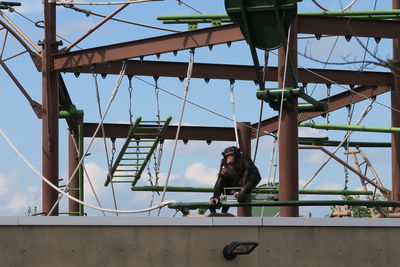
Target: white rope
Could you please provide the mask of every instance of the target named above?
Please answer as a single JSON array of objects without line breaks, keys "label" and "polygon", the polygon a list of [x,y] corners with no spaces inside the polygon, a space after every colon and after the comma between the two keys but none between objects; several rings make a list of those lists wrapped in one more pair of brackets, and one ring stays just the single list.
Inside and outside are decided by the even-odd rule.
[{"label": "white rope", "polygon": [[73,5],[116,5],[131,4],[144,2],[157,1],[163,1],[161,0],[130,0],[124,1],[104,2],[76,2],[72,0],[64,0],[60,1],[54,0],[50,0],[47,2],[52,3],[56,2],[56,5],[68,5],[66,6]]},{"label": "white rope", "polygon": [[[282,88],[281,99],[279,114],[278,122],[278,126],[276,140],[276,145],[278,149],[273,149],[273,153],[277,152],[275,155],[274,166],[275,166],[277,166],[278,158],[279,152],[280,154],[278,143],[279,145],[280,139],[279,141],[281,125],[283,108],[284,93],[286,82],[287,67],[288,63],[289,45],[290,40],[291,26],[289,26],[288,32],[288,36],[286,49],[285,62],[284,72]],[[274,176],[274,180],[275,182],[276,168],[277,167],[275,167]]]},{"label": "white rope", "polygon": [[[163,189],[161,200],[161,202],[163,202],[165,197],[166,191],[171,173],[176,150],[179,136],[185,108],[187,96],[188,95],[191,78],[192,74],[194,59],[194,50],[190,50],[190,58],[187,71],[187,75],[186,82],[184,90],[184,95],[181,110],[180,118],[175,138],[173,150],[171,158],[171,160],[168,172],[165,185]],[[159,216],[161,211],[159,208],[157,216]]]},{"label": "white rope", "polygon": [[[354,0],[351,2],[346,6],[339,11],[346,11],[350,9],[357,1],[358,0]],[[332,11],[330,10],[329,10],[323,6],[316,0],[312,0],[316,6],[317,5],[321,10],[326,11]]]},{"label": "white rope", "polygon": [[[315,178],[320,172],[327,164],[331,159],[333,157],[329,156],[328,158],[315,173],[303,187],[302,189],[305,189]],[[374,102],[374,99],[372,102],[368,104],[368,105],[363,112],[358,120],[355,125],[360,125],[363,120],[371,109]],[[353,132],[354,131],[348,131],[341,142],[335,149],[332,153],[334,155],[341,147],[347,140]]]},{"label": "white rope", "polygon": [[234,89],[234,85],[235,81],[231,80],[230,83],[230,102],[232,106],[232,116],[234,127],[235,136],[236,142],[236,147],[239,148],[240,148],[239,144],[238,127],[237,129],[236,114],[235,100]]},{"label": "white rope", "polygon": [[[86,177],[93,193],[97,202],[98,206],[102,208],[102,206],[95,190],[91,180],[84,164],[82,164],[83,169],[86,175]],[[71,138],[73,142],[76,151],[78,154],[78,146],[76,142],[73,134],[71,130],[70,132]],[[105,212],[103,211],[102,210],[103,216],[106,216]]]},{"label": "white rope", "polygon": [[[67,184],[65,190],[68,190],[69,185],[71,178],[75,175],[79,168],[81,164],[82,164],[92,145],[98,132],[103,124],[105,118],[117,93],[126,69],[126,61],[123,61],[122,67],[117,80],[113,91],[110,97],[110,99],[103,117],[101,119],[98,126],[97,127],[86,150],[74,171],[69,179]],[[60,195],[60,196],[48,214],[49,216],[55,208],[56,207],[63,196],[64,195]]]},{"label": "white rope", "polygon": [[[97,77],[97,73],[96,75],[93,71],[92,75],[94,80],[96,92],[96,96],[99,114],[99,115],[100,120],[103,116],[102,114],[101,103],[100,92]],[[102,124],[101,128],[106,157],[108,169],[108,173],[112,172],[111,171],[112,166],[110,165],[112,164],[109,158],[108,150],[107,145],[105,134],[104,124]],[[113,183],[111,183],[111,188],[114,206],[114,207],[116,210],[118,209],[117,204],[115,192]],[[118,213],[115,215],[118,216]]]},{"label": "white rope", "polygon": [[150,210],[158,209],[172,203],[176,203],[178,201],[165,201],[160,203],[159,205],[149,208],[133,210],[117,210],[98,207],[86,202],[80,200],[72,196],[71,196],[62,190],[61,190],[47,179],[40,174],[38,170],[35,169],[32,165],[20,152],[14,145],[5,133],[1,127],[0,129],[0,133],[9,145],[15,152],[33,172],[51,187],[58,192],[63,195],[78,203],[83,205],[97,210],[102,211],[113,213],[139,213],[146,212]]}]

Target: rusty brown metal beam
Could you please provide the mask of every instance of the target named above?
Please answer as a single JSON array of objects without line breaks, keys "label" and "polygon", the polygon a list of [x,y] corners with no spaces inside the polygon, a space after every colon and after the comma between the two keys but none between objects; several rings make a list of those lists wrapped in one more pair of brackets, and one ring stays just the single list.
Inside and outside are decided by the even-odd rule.
[{"label": "rusty brown metal beam", "polygon": [[[58,70],[93,64],[102,63],[165,53],[188,49],[239,41],[244,39],[238,27],[233,24],[224,25],[192,31],[172,34],[144,39],[111,45],[104,46],[60,54],[55,57],[54,68]],[[352,36],[384,38],[400,38],[400,33],[399,28],[400,22],[396,21],[361,19],[348,19],[332,17],[302,16],[298,16],[299,29],[298,33]]]},{"label": "rusty brown metal beam", "polygon": [[298,15],[298,32],[306,34],[324,34],[328,35],[351,36],[364,37],[383,38],[387,38],[391,39],[400,37],[399,27],[400,25],[399,21],[387,20],[359,19],[360,18],[346,18],[322,16],[314,16]]},{"label": "rusty brown metal beam", "polygon": [[[350,104],[355,103],[371,98],[389,91],[390,86],[380,86],[376,87],[357,87],[352,90],[358,93],[348,91],[332,96],[329,101],[329,112],[342,108]],[[261,135],[264,132],[272,132],[277,131],[278,127],[278,117],[272,117],[272,118],[265,120],[261,123],[260,131]],[[309,112],[305,113],[301,113],[297,122],[301,122],[311,118],[315,118],[316,117],[324,114],[326,112]],[[252,125],[253,129],[258,127],[258,123]],[[256,136],[253,130],[253,138]],[[327,100],[326,98],[322,100]]]},{"label": "rusty brown metal beam", "polygon": [[[360,72],[356,71],[311,69],[307,70],[303,69],[299,69],[298,74],[298,79],[300,83],[321,83],[325,84],[334,81],[339,84],[345,84],[371,86],[390,85],[392,80],[392,73],[384,72]],[[195,63],[193,67],[192,78],[215,79],[242,80],[247,80],[252,81],[256,80],[256,74],[253,66],[246,65],[211,64],[205,63]],[[187,70],[187,63],[183,62],[148,61],[131,60],[127,62],[126,75],[169,77],[185,77]],[[111,62],[98,64],[92,67],[90,66],[84,66],[75,68],[63,69],[64,72],[82,73],[117,74],[121,71],[122,62]],[[277,81],[277,67],[269,67],[266,76],[266,81]]]},{"label": "rusty brown metal beam", "polygon": [[[236,141],[235,136],[233,128],[229,127],[213,127],[191,126],[181,126],[181,130],[179,136],[179,140],[187,141],[192,140],[215,141]],[[105,134],[106,138],[126,138],[129,131],[130,125],[128,124],[113,124],[106,123],[104,124]],[[98,124],[96,123],[84,123],[84,137],[92,137]],[[165,135],[165,139],[170,140],[174,140],[176,135],[177,126],[169,126],[167,130]],[[99,132],[96,137],[102,137],[102,133]]]},{"label": "rusty brown metal beam", "polygon": [[243,37],[236,25],[231,24],[216,27],[197,30],[195,31],[172,34],[122,43],[99,47],[60,54],[55,57],[54,68],[58,70],[74,67],[93,64],[147,56],[194,48],[201,47],[235,41],[243,40]]}]

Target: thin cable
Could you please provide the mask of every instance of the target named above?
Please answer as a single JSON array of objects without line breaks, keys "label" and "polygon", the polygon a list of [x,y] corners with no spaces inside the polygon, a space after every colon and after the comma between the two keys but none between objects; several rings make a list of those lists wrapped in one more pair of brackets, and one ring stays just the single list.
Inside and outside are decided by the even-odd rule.
[{"label": "thin cable", "polygon": [[117,210],[98,207],[86,202],[80,200],[72,196],[61,190],[46,178],[40,174],[38,170],[35,168],[33,166],[21,153],[14,145],[5,133],[1,127],[0,129],[0,133],[9,145],[25,164],[39,177],[46,183],[60,194],[64,195],[74,201],[80,204],[90,208],[102,211],[113,213],[139,213],[146,212],[150,210],[158,209],[172,203],[176,203],[178,201],[165,201],[156,206],[149,208],[133,210]]},{"label": "thin cable", "polygon": [[[261,123],[263,115],[264,104],[264,100],[260,100],[260,106],[259,117],[256,134],[256,140],[255,149],[253,157],[253,163],[254,161],[255,163],[259,145],[260,133]],[[268,50],[265,50],[264,53],[264,59],[263,74],[263,78],[264,86],[265,88],[266,72],[268,70],[268,66],[269,54]]]},{"label": "thin cable", "polygon": [[[98,107],[99,114],[99,118],[101,118],[103,117],[102,113],[101,104],[100,92],[97,77],[97,73],[96,75],[93,71],[92,75],[94,80],[95,86],[97,103]],[[105,135],[105,131],[104,124],[102,124],[101,128],[106,157],[108,169],[108,173],[110,173],[112,168],[112,165],[110,160],[109,157],[106,139]],[[118,210],[115,192],[114,187],[112,182],[111,185],[113,199],[114,207],[117,211]],[[118,216],[118,213],[116,213],[116,216]]]},{"label": "thin cable", "polygon": [[49,0],[49,2],[55,2],[57,6],[58,5],[82,5],[116,5],[131,4],[144,2],[161,1],[163,0],[131,0],[123,1],[105,2],[76,2],[72,0],[68,0],[56,1]]},{"label": "thin cable", "polygon": [[[315,178],[320,172],[327,164],[330,161],[331,157],[328,157],[328,158],[322,165],[309,180],[303,187],[302,189],[305,189]],[[375,101],[373,100],[372,102],[368,104],[368,105],[365,109],[361,115],[359,119],[356,123],[356,125],[359,125],[366,116],[368,113],[372,108],[372,106]],[[337,146],[332,154],[335,154],[341,147],[343,145],[353,132],[354,131],[349,131],[344,137],[340,144]]]},{"label": "thin cable", "polygon": [[234,89],[234,85],[235,81],[234,80],[230,80],[230,102],[232,106],[232,116],[234,127],[236,147],[239,148],[240,148],[239,144],[238,127],[237,129],[236,114],[235,102]]},{"label": "thin cable", "polygon": [[[182,31],[172,29],[154,26],[140,23],[136,22],[129,21],[113,17],[111,20],[124,23],[142,27],[148,28],[152,29],[165,31],[178,33]],[[83,13],[87,16],[92,15],[100,17],[105,18],[108,16],[100,14],[89,10],[79,8],[72,6],[65,6],[63,7],[68,8],[78,12]]]},{"label": "thin cable", "polygon": [[[230,121],[234,121],[230,118],[226,116],[216,112],[208,108],[204,107],[189,100],[186,100],[187,103],[204,110],[215,115]],[[161,91],[165,92],[165,93],[170,95],[181,100],[183,100],[183,98],[182,97],[170,92],[167,90],[160,87],[158,87]],[[143,79],[137,76],[133,76],[137,79],[145,83],[154,87],[156,85]],[[245,127],[249,128],[253,130],[256,130],[256,128],[251,126],[252,125],[247,125],[240,122],[237,123]],[[266,131],[262,132],[267,135],[275,136],[275,134]]]},{"label": "thin cable", "polygon": [[[189,90],[192,73],[194,60],[194,50],[190,50],[190,58],[187,71],[187,75],[186,82],[184,90],[184,95],[181,110],[180,117],[177,129],[171,160],[167,176],[165,185],[163,189],[161,200],[161,202],[163,202],[165,197],[166,191],[171,173],[177,145],[181,127],[183,120],[184,113],[186,102],[187,97]],[[159,216],[161,211],[159,208],[157,216]]]},{"label": "thin cable", "polygon": [[[287,66],[289,55],[289,44],[290,40],[291,26],[289,26],[288,33],[288,37],[286,49],[285,61],[284,72],[282,88],[281,99],[279,114],[278,121],[277,140],[277,145],[279,144],[280,140],[280,134],[282,118],[283,109],[284,95],[284,89],[286,84]],[[278,148],[276,155],[275,153],[275,165],[277,165],[278,160],[278,156],[280,152]]]},{"label": "thin cable", "polygon": [[200,14],[204,14],[202,12],[198,10],[187,4],[181,0],[177,0],[179,5],[180,5],[182,4],[196,12]]},{"label": "thin cable", "polygon": [[[339,11],[346,11],[352,7],[357,1],[358,0],[353,0],[353,1],[349,3],[346,7],[343,8]],[[317,0],[312,0],[313,3],[318,6],[321,10],[326,11],[332,11],[319,4]]]},{"label": "thin cable", "polygon": [[[126,61],[123,61],[122,67],[117,80],[113,91],[110,97],[110,99],[107,107],[103,117],[101,119],[93,135],[86,151],[83,155],[74,171],[69,179],[70,182],[70,180],[76,173],[83,162],[94,141],[97,134],[101,127],[108,112],[115,97],[117,93],[126,69]],[[60,201],[63,195],[60,195],[60,196],[56,202],[53,206],[48,215],[51,214]],[[67,190],[69,186],[69,181],[66,186],[65,190]]]},{"label": "thin cable", "polygon": [[[98,205],[102,208],[102,206],[95,190],[91,180],[84,164],[82,164],[84,172],[85,172],[86,176],[87,179],[92,191],[94,195]],[[70,129],[69,133],[70,133],[72,141],[74,145],[76,151],[78,154],[78,144],[77,144],[71,129]],[[102,210],[103,216],[106,216],[105,212],[103,211]]]}]

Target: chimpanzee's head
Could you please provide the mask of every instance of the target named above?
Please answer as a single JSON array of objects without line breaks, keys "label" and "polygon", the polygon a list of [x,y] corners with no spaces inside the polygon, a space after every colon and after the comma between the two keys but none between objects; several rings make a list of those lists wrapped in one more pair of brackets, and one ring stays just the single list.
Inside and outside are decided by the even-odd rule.
[{"label": "chimpanzee's head", "polygon": [[226,148],[222,153],[222,154],[225,160],[228,165],[233,165],[240,156],[240,149],[234,146],[233,146]]}]

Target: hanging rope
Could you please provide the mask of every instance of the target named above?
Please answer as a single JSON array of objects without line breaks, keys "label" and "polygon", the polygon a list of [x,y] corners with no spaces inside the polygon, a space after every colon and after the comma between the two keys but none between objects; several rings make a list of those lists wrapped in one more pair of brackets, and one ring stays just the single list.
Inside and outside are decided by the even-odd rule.
[{"label": "hanging rope", "polygon": [[[39,177],[46,183],[55,190],[62,195],[67,197],[72,200],[80,204],[90,208],[102,211],[113,213],[122,213],[126,214],[131,213],[142,213],[147,211],[161,208],[172,203],[176,203],[178,201],[165,201],[156,206],[150,208],[133,210],[117,210],[98,207],[86,202],[80,200],[72,196],[65,192],[65,190],[61,190],[46,178],[40,174],[38,170],[34,168],[32,164],[27,160],[11,141],[2,129],[0,127],[0,133],[8,144],[26,165]],[[82,163],[80,161],[79,165]],[[51,214],[52,211],[48,213]]]},{"label": "hanging rope", "polygon": [[[284,90],[286,83],[287,67],[288,63],[289,51],[290,35],[291,31],[291,26],[289,26],[288,33],[288,37],[286,49],[285,62],[284,72],[282,88],[281,100],[279,113],[278,124],[278,128],[276,138],[276,145],[277,147],[278,148],[280,133],[282,117],[283,110],[284,94]],[[275,153],[274,167],[278,165],[278,157],[279,153],[278,149],[275,148],[274,150],[273,148],[273,157]],[[274,183],[275,181],[276,169],[275,167],[274,176]]]},{"label": "hanging rope", "polygon": [[[348,125],[351,125],[352,118],[354,111],[354,104],[352,104],[347,107],[348,111],[347,119]],[[344,184],[344,190],[346,190],[348,189],[349,173],[347,166],[344,166],[345,177]],[[350,138],[351,137],[347,138],[345,148],[344,146],[345,151],[349,152],[349,148]],[[349,164],[349,154],[350,153],[346,153],[346,163]],[[348,134],[348,131],[347,132]]]},{"label": "hanging rope", "polygon": [[[97,78],[97,74],[93,73],[95,72],[93,70],[92,75],[94,80],[96,92],[96,96],[99,114],[99,118],[102,118],[101,100],[99,87]],[[106,139],[104,126],[102,123],[101,127],[103,140],[105,151],[108,169],[108,173],[110,173],[112,168],[112,163],[109,158],[109,156]],[[117,204],[115,192],[113,184],[111,184],[112,193],[113,199],[114,207],[116,210],[118,209]],[[118,213],[116,213],[116,216],[118,216]]]},{"label": "hanging rope", "polygon": [[[164,143],[162,139],[160,143],[159,142],[157,153],[153,153],[154,161],[155,185],[157,187],[159,184],[159,177],[160,167],[163,149],[163,145]],[[156,118],[158,122],[158,126],[160,126],[161,114],[160,109],[159,92],[158,81],[159,77],[154,77],[155,83],[154,90],[156,102],[157,111],[156,116]],[[153,191],[152,193],[152,197],[150,202],[150,206],[152,206],[154,202],[156,192],[159,196],[161,194],[157,191]],[[151,211],[149,211],[148,216],[152,215],[151,214]]]},{"label": "hanging rope", "polygon": [[234,80],[230,80],[230,102],[232,106],[232,116],[234,127],[235,137],[236,147],[239,148],[240,148],[239,143],[239,139],[237,126],[236,115],[235,99],[234,92],[234,85],[235,81]]},{"label": "hanging rope", "polygon": [[133,76],[132,75],[128,75],[128,86],[129,102],[129,118],[131,126],[133,122],[132,103],[132,92],[133,94],[132,80]]},{"label": "hanging rope", "polygon": [[[98,197],[91,180],[84,164],[82,166],[89,184],[94,195],[97,203],[99,206],[100,207],[102,208],[102,206],[100,202]],[[78,144],[77,144],[71,129],[69,129],[69,133],[71,137],[74,147],[77,153],[78,153]],[[106,216],[105,212],[103,210],[102,212],[103,216]]]},{"label": "hanging rope", "polygon": [[[375,99],[372,99],[372,100],[365,109],[356,123],[356,125],[359,125],[363,120],[372,108],[372,106],[375,101]],[[330,161],[331,157],[328,157],[328,158],[322,165],[309,180],[303,187],[302,189],[305,189],[315,178],[320,172],[327,164]],[[347,140],[353,132],[354,131],[349,131],[344,137],[340,144],[338,145],[332,153],[334,155],[341,147]]]},{"label": "hanging rope", "polygon": [[[113,91],[110,97],[110,99],[105,112],[98,125],[92,137],[86,150],[74,171],[71,176],[68,180],[69,181],[66,186],[64,190],[64,191],[68,190],[71,177],[75,176],[76,173],[83,162],[91,147],[98,133],[98,132],[103,124],[105,118],[117,93],[126,69],[126,61],[123,61],[122,67],[117,80]],[[62,193],[56,202],[53,206],[48,215],[50,215],[55,208],[58,204],[64,194],[63,195]]]},{"label": "hanging rope", "polygon": [[[166,191],[168,184],[170,176],[172,170],[173,162],[176,151],[177,144],[183,119],[187,96],[189,91],[189,89],[192,73],[194,61],[194,50],[190,50],[190,58],[187,71],[187,75],[186,82],[184,90],[184,94],[181,111],[180,117],[178,125],[174,143],[173,151],[172,153],[171,160],[168,172],[165,185],[163,189],[161,200],[161,202],[163,202],[165,197]],[[160,215],[161,209],[159,209],[158,212],[158,216]]]},{"label": "hanging rope", "polygon": [[[259,119],[256,134],[256,139],[255,150],[253,158],[253,163],[254,161],[255,163],[258,150],[260,134],[261,123],[263,115],[264,104],[264,100],[260,100],[260,104]],[[264,52],[264,65],[262,70],[263,74],[263,79],[264,87],[265,89],[266,73],[268,69],[269,52],[270,51],[266,50]]]}]

